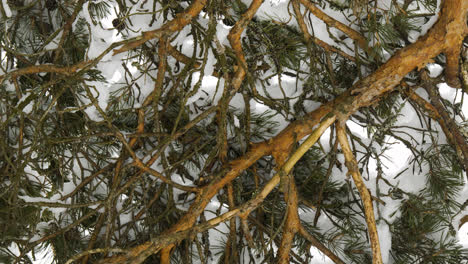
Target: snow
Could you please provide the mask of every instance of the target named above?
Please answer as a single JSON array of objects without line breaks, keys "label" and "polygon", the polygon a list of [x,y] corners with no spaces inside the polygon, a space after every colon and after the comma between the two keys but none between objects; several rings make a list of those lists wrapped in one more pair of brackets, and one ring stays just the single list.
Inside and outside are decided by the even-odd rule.
[{"label": "snow", "polygon": [[367,138],[368,132],[366,127],[362,126],[355,122],[351,120],[348,120],[346,123],[346,125],[353,133],[358,135],[362,138]]},{"label": "snow", "polygon": [[320,250],[315,247],[311,247],[310,249],[310,253],[313,257],[310,263],[313,264],[333,264],[334,262],[320,251]]},{"label": "snow", "polygon": [[443,70],[443,67],[440,65],[436,63],[430,63],[426,65],[426,66],[430,73],[429,74],[429,75],[431,78],[435,78],[441,74]]},{"label": "snow", "polygon": [[188,99],[186,104],[191,104],[196,101],[200,99],[206,99],[213,102],[213,104],[217,104],[217,103],[222,96],[222,89],[217,89],[218,85],[223,88],[224,84],[224,79],[219,79],[213,76],[203,76],[200,84],[199,84],[200,80],[200,72],[196,72],[192,74],[192,87],[196,87],[196,85],[201,85],[196,93]]},{"label": "snow", "polygon": [[[23,113],[28,114],[32,112],[35,100],[33,99],[35,96],[33,93],[29,92],[25,94],[24,94],[19,101],[18,100],[17,106]],[[24,104],[25,100],[26,101],[30,101],[25,105]]]},{"label": "snow", "polygon": [[389,148],[383,153],[387,156],[392,158],[386,159],[381,159],[384,166],[383,170],[386,174],[390,176],[394,173],[399,171],[408,166],[408,162],[412,154],[410,150],[400,141],[391,136],[387,136],[385,141]]},{"label": "snow", "polygon": [[441,1],[437,0],[437,6],[436,10],[428,10],[422,5],[416,2],[412,2],[409,6],[408,10],[417,10],[417,8],[421,8],[422,9],[414,13],[417,14],[427,14],[432,12],[436,15],[430,17],[429,21],[425,23],[423,18],[412,19],[414,25],[416,26],[420,26],[420,31],[411,31],[408,38],[411,42],[415,42],[420,36],[424,36],[427,32],[436,22],[438,18],[439,14]]},{"label": "snow", "polygon": [[44,47],[45,50],[54,50],[58,48],[60,46],[58,46],[62,37],[63,32],[62,31],[58,33],[57,36]]},{"label": "snow", "polygon": [[10,17],[12,16],[12,12],[7,2],[7,0],[3,0],[5,1],[1,1],[3,6],[3,9],[5,12],[6,17]]},{"label": "snow", "polygon": [[466,248],[468,248],[468,224],[464,224],[458,231],[458,234],[459,244]]},{"label": "snow", "polygon": [[391,234],[389,226],[385,223],[382,222],[377,225],[377,230],[379,238],[380,247],[382,255],[382,259],[384,263],[388,263],[389,259],[389,252],[391,248]]}]

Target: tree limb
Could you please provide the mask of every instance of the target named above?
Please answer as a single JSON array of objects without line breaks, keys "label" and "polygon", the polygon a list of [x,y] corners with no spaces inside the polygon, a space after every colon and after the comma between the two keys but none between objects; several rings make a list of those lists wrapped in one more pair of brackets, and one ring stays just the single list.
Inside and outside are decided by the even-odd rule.
[{"label": "tree limb", "polygon": [[383,264],[382,257],[380,249],[380,244],[374,215],[374,211],[371,196],[362,178],[358,168],[358,164],[350,147],[344,127],[341,122],[345,122],[341,120],[336,124],[337,136],[338,140],[340,143],[346,161],[345,163],[348,169],[348,173],[352,176],[354,182],[359,192],[362,201],[364,206],[365,216],[366,221],[370,238],[371,245],[373,256],[373,264]]}]

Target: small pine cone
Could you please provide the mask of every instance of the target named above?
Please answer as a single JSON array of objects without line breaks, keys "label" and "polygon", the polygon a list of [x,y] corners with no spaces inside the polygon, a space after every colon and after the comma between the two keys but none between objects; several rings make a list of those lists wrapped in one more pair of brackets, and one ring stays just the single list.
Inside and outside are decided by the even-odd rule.
[{"label": "small pine cone", "polygon": [[121,31],[125,29],[125,23],[118,18],[115,18],[112,22],[113,27],[117,29],[119,31]]},{"label": "small pine cone", "polygon": [[236,22],[235,21],[234,19],[228,18],[224,18],[222,21],[224,25],[229,26],[234,26]]}]

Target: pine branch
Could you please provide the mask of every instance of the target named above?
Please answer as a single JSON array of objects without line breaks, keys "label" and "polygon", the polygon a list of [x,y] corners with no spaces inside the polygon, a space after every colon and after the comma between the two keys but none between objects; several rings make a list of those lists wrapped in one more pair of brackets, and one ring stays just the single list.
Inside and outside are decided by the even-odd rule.
[{"label": "pine branch", "polygon": [[344,127],[342,123],[338,123],[336,126],[337,134],[338,142],[339,140],[346,161],[346,165],[348,169],[348,173],[351,175],[358,190],[362,201],[363,202],[367,225],[370,238],[371,246],[373,255],[373,259],[372,263],[379,264],[383,264],[382,256],[380,248],[380,244],[374,215],[374,212],[371,195],[364,182],[359,171],[358,164],[350,147]]}]

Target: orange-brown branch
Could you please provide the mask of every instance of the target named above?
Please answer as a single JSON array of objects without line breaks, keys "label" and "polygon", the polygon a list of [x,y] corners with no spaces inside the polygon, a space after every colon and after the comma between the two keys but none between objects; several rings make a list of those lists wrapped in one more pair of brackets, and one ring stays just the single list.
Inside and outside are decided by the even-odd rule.
[{"label": "orange-brown branch", "polygon": [[326,247],[312,235],[308,232],[302,224],[299,227],[299,233],[306,239],[310,242],[312,246],[316,247],[318,249],[327,256],[333,261],[337,264],[342,264],[346,263],[342,260]]},{"label": "orange-brown branch", "polygon": [[287,203],[287,212],[285,224],[283,228],[283,233],[279,250],[278,255],[278,263],[289,263],[290,252],[295,234],[299,231],[300,221],[298,213],[298,200],[296,184],[295,185],[294,178],[290,174],[287,189],[285,192],[285,199]]},{"label": "orange-brown branch", "polygon": [[434,83],[432,83],[427,73],[423,72],[422,75],[423,82],[423,86],[429,95],[431,103],[434,107],[446,126],[447,129],[446,134],[449,139],[453,140],[452,143],[456,145],[461,152],[460,158],[463,163],[465,170],[468,170],[468,145],[463,135],[459,130],[457,125],[447,112],[444,107],[440,101],[440,97],[436,93],[437,88]]},{"label": "orange-brown branch", "polygon": [[[237,71],[235,73],[232,82],[232,94],[239,90],[246,74],[246,70],[247,66],[240,39],[241,35],[256,12],[263,2],[262,0],[254,0],[246,11],[236,23],[229,33],[227,37],[233,49],[237,59],[238,65]],[[203,193],[200,193],[194,203],[190,208],[189,211],[194,210],[195,212],[186,214],[181,220],[166,232],[174,232],[184,230],[191,227],[209,202],[210,200],[227,182],[223,182],[222,185],[213,186],[214,192],[208,191],[207,194]],[[161,250],[161,263],[169,263],[169,259],[170,253],[174,245],[171,245]],[[240,171],[235,174],[236,177]]]},{"label": "orange-brown branch", "polygon": [[363,180],[359,171],[358,164],[350,147],[344,127],[342,123],[340,123],[345,121],[343,120],[338,121],[336,126],[337,132],[337,137],[340,143],[343,153],[345,157],[345,163],[348,169],[348,173],[352,176],[354,182],[359,192],[362,201],[364,206],[364,212],[370,238],[372,251],[373,255],[373,264],[383,264],[380,248],[380,244],[374,215],[374,211],[371,196]]},{"label": "orange-brown branch", "polygon": [[463,157],[462,151],[459,145],[453,136],[447,125],[445,120],[439,113],[436,108],[427,101],[421,97],[412,90],[405,92],[405,93],[411,101],[415,103],[425,111],[430,117],[438,122],[447,138],[449,143],[454,147],[461,161]]},{"label": "orange-brown branch", "polygon": [[54,65],[36,65],[27,67],[12,71],[4,75],[0,75],[0,82],[4,80],[5,78],[10,77],[14,79],[21,75],[41,73],[56,73],[66,75],[73,75],[76,71],[89,65],[92,62],[81,62],[71,66],[65,67]]},{"label": "orange-brown branch", "polygon": [[155,30],[143,32],[142,35],[131,39],[119,49],[114,50],[114,55],[133,49],[141,45],[147,41],[156,38],[160,38],[165,35],[168,35],[180,30],[192,21],[193,18],[197,16],[206,4],[207,0],[194,0],[192,4],[183,12],[177,14],[175,18],[162,26],[161,28]]}]

